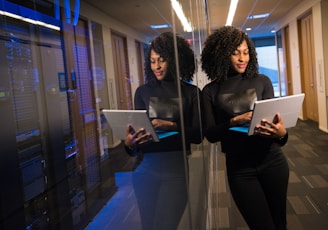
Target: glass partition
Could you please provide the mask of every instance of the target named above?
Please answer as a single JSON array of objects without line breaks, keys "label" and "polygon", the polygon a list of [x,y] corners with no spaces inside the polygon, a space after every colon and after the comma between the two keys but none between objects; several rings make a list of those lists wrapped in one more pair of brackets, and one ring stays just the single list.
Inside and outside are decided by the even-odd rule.
[{"label": "glass partition", "polygon": [[[158,1],[136,4],[131,7],[123,2],[113,4],[117,12],[131,14],[146,10],[150,17],[143,23],[149,26],[155,23],[168,24],[169,28],[161,29],[141,28],[138,21],[129,25],[88,1],[32,1],[0,0],[0,39],[2,79],[0,83],[0,107],[5,121],[1,134],[3,159],[0,164],[4,172],[0,181],[4,184],[1,195],[1,229],[105,229],[175,229],[204,229],[208,224],[208,186],[209,145],[202,139],[199,93],[207,81],[201,70],[199,61],[203,43],[209,31],[206,8],[203,1]],[[159,119],[164,121],[173,135],[153,150],[147,149],[151,144],[146,144],[132,150],[126,148],[124,141],[116,136],[106,118],[105,110],[140,110],[136,90],[149,81],[146,64],[152,65],[157,57],[160,61],[157,68],[164,63],[168,63],[173,84],[160,83],[160,88],[150,89],[147,105],[143,108],[151,119]],[[179,46],[181,39],[174,37],[169,42],[173,52],[163,56],[149,56],[148,48],[152,40],[164,32],[171,32],[186,40],[194,54],[192,79],[184,76],[185,69],[181,65],[188,67]],[[180,7],[191,28],[183,27],[171,2]],[[197,141],[189,141],[192,121],[198,123]],[[111,3],[104,2],[104,7]]]}]

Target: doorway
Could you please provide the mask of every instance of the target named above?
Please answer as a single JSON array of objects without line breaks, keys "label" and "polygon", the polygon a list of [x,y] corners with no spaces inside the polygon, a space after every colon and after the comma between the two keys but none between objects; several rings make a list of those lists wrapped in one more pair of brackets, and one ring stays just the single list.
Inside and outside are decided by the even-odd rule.
[{"label": "doorway", "polygon": [[113,53],[114,69],[115,77],[116,91],[117,105],[118,109],[125,110],[129,109],[129,110],[133,109],[132,96],[130,81],[130,77],[128,61],[127,49],[126,38],[116,33],[112,33],[112,41]]},{"label": "doorway", "polygon": [[318,110],[317,89],[316,78],[314,52],[313,27],[312,13],[309,14],[300,19],[298,23],[299,28],[300,50],[300,60],[301,80],[303,91],[305,94],[304,104],[303,111],[303,115],[304,119],[309,119],[318,122]]}]

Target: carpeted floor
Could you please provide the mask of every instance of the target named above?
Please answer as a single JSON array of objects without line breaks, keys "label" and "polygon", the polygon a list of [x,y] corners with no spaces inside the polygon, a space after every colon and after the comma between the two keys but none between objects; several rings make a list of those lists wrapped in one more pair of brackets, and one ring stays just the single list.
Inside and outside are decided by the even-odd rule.
[{"label": "carpeted floor", "polygon": [[[283,149],[288,159],[290,170],[290,180],[288,192],[287,209],[288,230],[324,230],[328,229],[328,134],[319,130],[316,123],[309,121],[299,121],[296,127],[289,129],[289,141]],[[198,219],[199,207],[204,208],[198,202],[208,197],[208,214],[205,221],[207,227],[192,227],[192,229],[180,228],[184,230],[247,230],[249,229],[240,215],[231,198],[226,180],[225,165],[225,160],[224,156],[220,151],[218,145],[211,145],[205,144],[201,147],[197,145],[195,149],[196,154],[192,154],[189,160],[190,166],[190,188],[191,192],[190,201],[192,209],[192,220]],[[107,230],[111,229],[120,230],[141,230],[139,222],[139,215],[131,182],[131,176],[133,172],[116,172],[116,178],[118,191],[88,226],[86,230]],[[201,190],[208,186],[205,184],[209,184],[207,194]],[[204,222],[204,219],[196,221],[197,222]],[[141,163],[138,167],[143,167]],[[188,219],[189,215],[184,215]],[[205,154],[201,152],[210,152]],[[208,168],[202,169],[203,166]],[[209,183],[205,183],[207,179]]]}]

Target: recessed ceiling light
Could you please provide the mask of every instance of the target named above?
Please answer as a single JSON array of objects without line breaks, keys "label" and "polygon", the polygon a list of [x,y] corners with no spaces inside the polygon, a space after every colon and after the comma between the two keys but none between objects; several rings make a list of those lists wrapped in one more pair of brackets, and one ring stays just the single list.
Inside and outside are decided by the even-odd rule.
[{"label": "recessed ceiling light", "polygon": [[251,31],[253,29],[251,28],[246,28],[246,31]]},{"label": "recessed ceiling light", "polygon": [[269,16],[271,14],[267,13],[263,13],[265,14],[260,14],[250,15],[249,14],[248,19],[254,19],[265,18]]}]

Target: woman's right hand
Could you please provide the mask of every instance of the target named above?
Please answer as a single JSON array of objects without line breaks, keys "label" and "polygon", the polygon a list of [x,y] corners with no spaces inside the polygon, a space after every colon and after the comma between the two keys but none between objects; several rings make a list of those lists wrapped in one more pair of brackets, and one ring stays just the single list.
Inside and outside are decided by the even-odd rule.
[{"label": "woman's right hand", "polygon": [[176,122],[169,121],[160,119],[153,119],[152,122],[152,124],[155,130],[156,129],[168,131],[172,131],[177,129],[177,125]]},{"label": "woman's right hand", "polygon": [[230,124],[231,126],[235,126],[242,125],[251,121],[252,115],[253,112],[251,111],[240,115],[238,115],[230,119]]},{"label": "woman's right hand", "polygon": [[128,148],[132,149],[137,147],[138,146],[153,140],[152,135],[149,133],[143,128],[140,129],[136,131],[134,129],[131,125],[128,125],[126,132],[125,144]]}]

